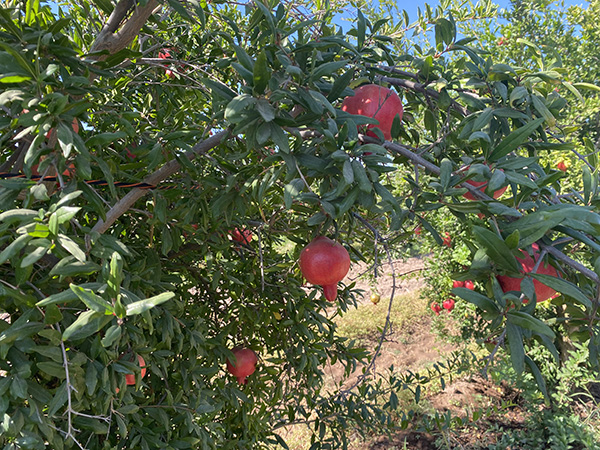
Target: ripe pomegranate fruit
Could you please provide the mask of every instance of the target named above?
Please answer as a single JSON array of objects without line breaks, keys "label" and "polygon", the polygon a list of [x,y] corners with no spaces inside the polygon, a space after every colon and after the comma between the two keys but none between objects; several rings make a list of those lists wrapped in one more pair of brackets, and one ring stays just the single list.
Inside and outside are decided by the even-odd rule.
[{"label": "ripe pomegranate fruit", "polygon": [[430,305],[432,311],[437,315],[441,312],[442,308],[438,303],[432,303],[431,306]]},{"label": "ripe pomegranate fruit", "polygon": [[564,172],[566,172],[568,168],[568,166],[565,162],[564,160],[560,160],[562,161],[558,162],[556,166],[558,170],[560,170]]},{"label": "ripe pomegranate fruit", "polygon": [[350,265],[350,257],[346,249],[340,244],[324,236],[319,236],[312,241],[302,250],[299,260],[300,269],[304,277],[309,283],[322,286],[324,291],[325,298],[330,301],[334,301],[337,296],[337,283],[343,279],[349,271]]},{"label": "ripe pomegranate fruit", "polygon": [[455,304],[455,300],[451,298],[447,298],[442,304],[443,308],[450,312],[454,309]]},{"label": "ripe pomegranate fruit", "polygon": [[452,287],[455,288],[461,287],[465,287],[465,282],[456,280],[454,280],[453,283]]},{"label": "ripe pomegranate fruit", "polygon": [[[146,363],[143,357],[138,354],[137,357],[138,364],[141,369],[141,379],[146,375],[147,368],[146,370]],[[135,374],[125,374],[126,385],[135,385],[136,383]],[[134,358],[132,354],[128,353],[120,355],[119,360],[124,359],[127,361],[133,362]],[[116,393],[119,393],[119,388],[116,388]]]},{"label": "ripe pomegranate fruit", "polygon": [[[532,258],[529,254],[522,250],[523,258],[516,257],[521,267],[520,272],[524,274],[529,273],[532,271],[539,257],[539,246],[535,242],[532,246],[534,258]],[[497,278],[504,292],[513,291],[517,291],[521,292],[521,283],[524,277],[513,277],[505,275],[499,275]],[[537,302],[543,302],[553,297],[557,294],[555,290],[545,285],[537,280],[533,280]],[[552,265],[541,263],[535,273],[550,275],[558,278],[558,272]]]},{"label": "ripe pomegranate fruit", "polygon": [[[466,181],[466,183],[471,185],[475,187],[478,187],[480,192],[484,193],[486,189],[488,184],[488,180],[482,181],[475,181],[471,179]],[[499,198],[503,193],[507,190],[508,186],[506,186],[494,191],[492,197],[495,199]],[[469,200],[479,200],[475,195],[470,192],[466,192],[463,197]],[[466,166],[463,170],[468,170],[470,166]],[[496,169],[502,171],[502,169]]]},{"label": "ripe pomegranate fruit", "polygon": [[[354,90],[354,96],[350,96],[345,98],[342,105],[342,110],[349,113],[374,118],[379,121],[379,125],[373,124],[368,124],[367,130],[371,130],[377,128],[381,130],[385,139],[390,141],[392,124],[395,116],[399,115],[400,120],[402,120],[403,112],[403,107],[400,99],[395,91],[385,87],[373,84],[370,84],[361,86]],[[369,136],[376,137],[375,133],[369,131],[365,134]]]},{"label": "ripe pomegranate fruit", "polygon": [[447,231],[443,240],[443,245],[449,247],[451,247],[452,243],[452,239],[449,233]]},{"label": "ripe pomegranate fruit", "polygon": [[249,244],[253,237],[253,235],[251,231],[247,229],[243,229],[241,230],[237,228],[236,228],[230,232],[230,235],[233,241],[246,244]]},{"label": "ripe pomegranate fruit", "polygon": [[464,282],[464,287],[470,290],[474,290],[475,288],[475,286],[473,282],[474,281],[468,280]]},{"label": "ripe pomegranate fruit", "polygon": [[227,359],[227,370],[234,376],[235,376],[240,384],[247,384],[247,377],[255,372],[258,359],[257,355],[252,349],[236,347],[231,351],[234,355],[234,361]]}]

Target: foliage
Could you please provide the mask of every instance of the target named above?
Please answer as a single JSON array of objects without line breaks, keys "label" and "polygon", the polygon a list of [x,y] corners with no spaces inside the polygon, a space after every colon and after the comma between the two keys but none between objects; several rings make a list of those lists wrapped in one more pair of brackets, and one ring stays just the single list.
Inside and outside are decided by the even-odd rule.
[{"label": "foliage", "polygon": [[[0,133],[0,168],[13,174],[0,181],[0,412],[4,420],[0,442],[7,448],[221,448],[257,448],[283,443],[276,430],[294,422],[311,425],[313,448],[344,448],[350,426],[359,433],[390,428],[399,390],[417,391],[418,381],[392,373],[386,381],[371,377],[377,350],[370,354],[336,334],[333,318],[356,304],[352,285],[340,285],[337,303],[324,302],[317,287],[304,286],[296,263],[302,247],[322,233],[346,245],[354,261],[379,262],[409,239],[417,223],[441,246],[439,230],[427,218],[433,210],[461,221],[470,266],[463,276],[478,280],[483,292],[453,292],[482,310],[482,317],[506,339],[516,373],[533,372],[541,389],[546,390],[538,366],[525,352],[525,343],[536,337],[553,350],[555,334],[537,315],[535,302],[500,292],[494,274],[516,272],[516,252],[537,242],[565,279],[552,281],[566,309],[570,336],[585,344],[593,367],[598,367],[597,274],[592,270],[600,250],[596,157],[589,156],[580,196],[556,197],[565,174],[539,162],[548,150],[569,150],[569,128],[561,128],[568,102],[555,86],[574,92],[560,71],[514,67],[491,59],[469,38],[458,37],[454,15],[438,10],[421,24],[434,26],[435,44],[431,47],[400,45],[386,33],[385,24],[359,13],[350,33],[336,28],[330,15],[275,1],[247,3],[157,1],[77,2],[56,13],[36,0],[4,2],[0,15]],[[406,116],[392,125],[392,142],[364,136],[359,130],[374,119],[346,114],[338,108],[353,88],[366,81],[388,85],[400,92]],[[242,387],[224,369],[235,345],[253,349],[262,357],[255,372]],[[353,385],[323,391],[323,365],[338,361],[344,365],[346,378],[357,367],[365,370]],[[489,180],[489,192],[509,184],[506,196],[497,201],[464,183],[467,178]],[[255,237],[250,243],[232,241],[233,229],[250,230]],[[142,355],[148,366],[146,376],[124,356]],[[404,179],[410,189],[395,191],[392,172]],[[481,201],[467,201],[461,196],[470,188]],[[136,374],[136,386],[125,384],[125,373]],[[523,294],[533,300],[529,277]],[[566,255],[573,249],[584,266]]]},{"label": "foliage", "polygon": [[[529,374],[522,378],[516,377],[514,371],[509,367],[510,361],[503,360],[491,371],[494,378],[511,382],[521,390],[522,403],[528,410],[528,417],[524,429],[504,432],[500,440],[489,448],[498,449],[513,445],[529,448],[544,447],[554,449],[584,448],[598,449],[600,440],[597,425],[598,405],[587,389],[596,381],[596,376],[587,359],[587,348],[577,343],[562,367],[547,363],[552,357],[545,348],[540,345],[532,344],[530,354],[539,364],[547,381],[553,385],[550,389],[553,401],[551,407],[545,407],[540,404],[541,398],[535,386],[535,379]],[[582,410],[586,410],[586,414],[581,414]]]}]

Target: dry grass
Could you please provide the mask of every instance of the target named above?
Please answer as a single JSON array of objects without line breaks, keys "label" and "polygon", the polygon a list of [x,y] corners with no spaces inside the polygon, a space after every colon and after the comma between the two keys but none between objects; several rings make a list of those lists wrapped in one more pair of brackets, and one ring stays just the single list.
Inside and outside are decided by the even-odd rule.
[{"label": "dry grass", "polygon": [[[382,351],[381,369],[386,369],[391,364],[402,367],[402,363],[396,364],[396,358],[401,361],[406,355],[399,352],[396,346],[401,345],[410,339],[411,332],[417,327],[421,327],[428,313],[427,311],[428,305],[426,300],[421,299],[418,291],[413,291],[397,296],[394,300],[391,309],[390,316],[393,334],[391,338],[393,343]],[[388,314],[389,299],[382,298],[379,304],[374,306],[366,296],[365,301],[361,302],[357,308],[349,311],[342,316],[334,319],[337,325],[338,335],[357,340],[359,344],[373,350],[378,342]],[[285,427],[279,431],[291,450],[307,450],[310,446],[312,431],[304,425]],[[331,387],[335,386],[338,375],[334,371],[326,370],[325,385]],[[363,450],[365,443],[358,435],[350,448],[356,450]],[[411,394],[405,401],[412,403],[414,399]]]},{"label": "dry grass", "polygon": [[[382,298],[378,304],[374,305],[369,301],[360,304],[358,308],[349,311],[343,316],[335,319],[338,335],[358,340],[364,345],[377,340],[385,323],[389,308],[389,298]],[[426,315],[428,306],[427,300],[420,298],[419,291],[413,291],[400,296],[396,296],[391,307],[390,318],[395,339],[399,339]]]}]

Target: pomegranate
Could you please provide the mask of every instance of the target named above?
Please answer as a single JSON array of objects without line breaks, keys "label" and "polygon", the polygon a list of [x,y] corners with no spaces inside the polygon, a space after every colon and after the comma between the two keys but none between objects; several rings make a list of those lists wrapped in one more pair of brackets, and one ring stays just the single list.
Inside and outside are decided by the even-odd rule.
[{"label": "pomegranate", "polygon": [[432,303],[431,305],[431,309],[437,316],[441,312],[442,308],[438,303]]},{"label": "pomegranate", "polygon": [[464,282],[464,287],[470,290],[474,290],[475,288],[475,286],[473,282],[474,281],[468,280]]},{"label": "pomegranate", "polygon": [[[354,96],[350,96],[345,98],[342,105],[342,110],[349,113],[374,118],[379,121],[379,125],[373,124],[368,124],[367,130],[378,128],[382,131],[384,137],[387,141],[391,139],[391,130],[394,117],[398,114],[401,121],[403,114],[403,107],[400,99],[395,91],[385,87],[373,84],[361,86],[354,90]],[[369,130],[366,134],[369,136],[376,137],[375,133]]]},{"label": "pomegranate", "polygon": [[[471,179],[466,181],[466,183],[478,188],[480,192],[485,193],[488,183],[488,181],[475,181]],[[499,198],[503,193],[507,190],[508,186],[505,186],[493,192],[492,197],[495,199]],[[466,192],[463,197],[469,200],[479,200],[474,194],[470,192]],[[462,170],[467,170],[471,167],[469,165]],[[503,169],[496,169],[499,170],[503,172]],[[490,165],[486,163],[486,165]]]},{"label": "pomegranate", "polygon": [[[533,259],[529,254],[522,250],[523,258],[516,257],[521,267],[521,273],[526,274],[532,271],[539,257],[539,247],[535,242],[532,246],[534,257]],[[499,275],[497,278],[504,292],[513,291],[521,291],[521,283],[524,277],[513,277],[505,275]],[[551,298],[557,294],[555,290],[545,285],[537,280],[533,280],[537,302],[542,302]],[[541,263],[535,273],[550,275],[558,278],[557,270],[552,265]]]},{"label": "pomegranate", "polygon": [[443,245],[450,248],[452,245],[452,238],[451,236],[447,231],[443,240]]},{"label": "pomegranate", "polygon": [[251,231],[247,229],[243,229],[241,230],[237,228],[236,228],[230,232],[230,235],[233,241],[246,244],[249,244],[253,237],[253,235]]},{"label": "pomegranate", "polygon": [[240,384],[246,384],[248,376],[255,372],[258,359],[257,355],[252,349],[236,347],[232,351],[235,359],[232,363],[228,358],[227,363],[227,370],[234,376],[235,376]]},{"label": "pomegranate", "polygon": [[450,312],[454,309],[455,304],[455,300],[451,298],[447,298],[442,304],[443,308]]},{"label": "pomegranate", "polygon": [[312,241],[302,250],[299,261],[300,268],[304,277],[309,283],[322,286],[326,300],[333,301],[337,298],[337,283],[343,279],[349,271],[350,265],[350,257],[346,249],[340,244],[324,236],[319,236]]},{"label": "pomegranate", "polygon": [[465,282],[456,280],[454,280],[453,283],[452,287],[455,288],[461,287],[465,287]]},{"label": "pomegranate", "polygon": [[[141,369],[141,379],[145,376],[147,371],[146,367],[146,363],[143,357],[138,354],[137,357],[138,364]],[[126,385],[135,385],[136,383],[135,374],[125,374]],[[119,360],[125,359],[127,361],[133,362],[134,358],[131,353],[126,353],[119,356]],[[117,387],[116,391],[118,394],[119,390]]]}]

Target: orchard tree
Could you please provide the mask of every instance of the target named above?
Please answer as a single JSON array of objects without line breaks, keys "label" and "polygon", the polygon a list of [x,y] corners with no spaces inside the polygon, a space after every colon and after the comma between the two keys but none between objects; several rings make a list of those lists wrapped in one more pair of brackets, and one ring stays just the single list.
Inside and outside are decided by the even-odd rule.
[{"label": "orchard tree", "polygon": [[[78,1],[57,12],[37,1],[5,1],[0,12],[1,151],[0,228],[0,413],[3,421],[0,441],[5,449],[220,448],[258,448],[285,443],[276,431],[290,424],[307,424],[314,448],[343,448],[350,429],[363,433],[398,427],[398,391],[409,389],[418,400],[420,380],[391,370],[388,378],[373,375],[376,359],[390,326],[386,324],[378,347],[370,353],[337,334],[333,319],[355,305],[362,292],[339,280],[344,258],[376,266],[412,239],[417,226],[442,245],[444,240],[427,218],[431,210],[453,215],[464,226],[472,263],[462,277],[475,280],[486,289],[455,288],[455,294],[477,306],[498,341],[493,353],[506,346],[517,372],[531,371],[545,391],[538,367],[526,353],[524,343],[536,338],[556,356],[556,333],[537,316],[536,281],[553,289],[565,310],[565,332],[589,346],[590,359],[598,365],[598,270],[600,216],[593,211],[599,198],[595,156],[587,159],[581,195],[558,196],[565,174],[541,163],[540,157],[570,140],[561,124],[566,100],[554,88],[565,81],[537,69],[513,67],[484,55],[472,37],[458,38],[452,13],[430,13],[436,43],[430,47],[412,46],[408,34],[387,35],[385,20],[371,20],[359,12],[350,32],[341,31],[324,5],[269,1],[246,2]],[[303,250],[319,236],[328,237],[337,254],[334,278],[310,276],[306,285],[298,261]],[[384,119],[342,104],[362,85],[376,85],[374,101],[383,106],[397,94],[403,107]],[[336,388],[324,389],[324,370],[333,363],[343,364],[345,378]],[[506,293],[495,276],[521,277],[530,271]],[[550,264],[558,276],[535,273]],[[346,384],[352,371],[363,368],[360,377]],[[497,200],[493,192],[508,188]]]}]

